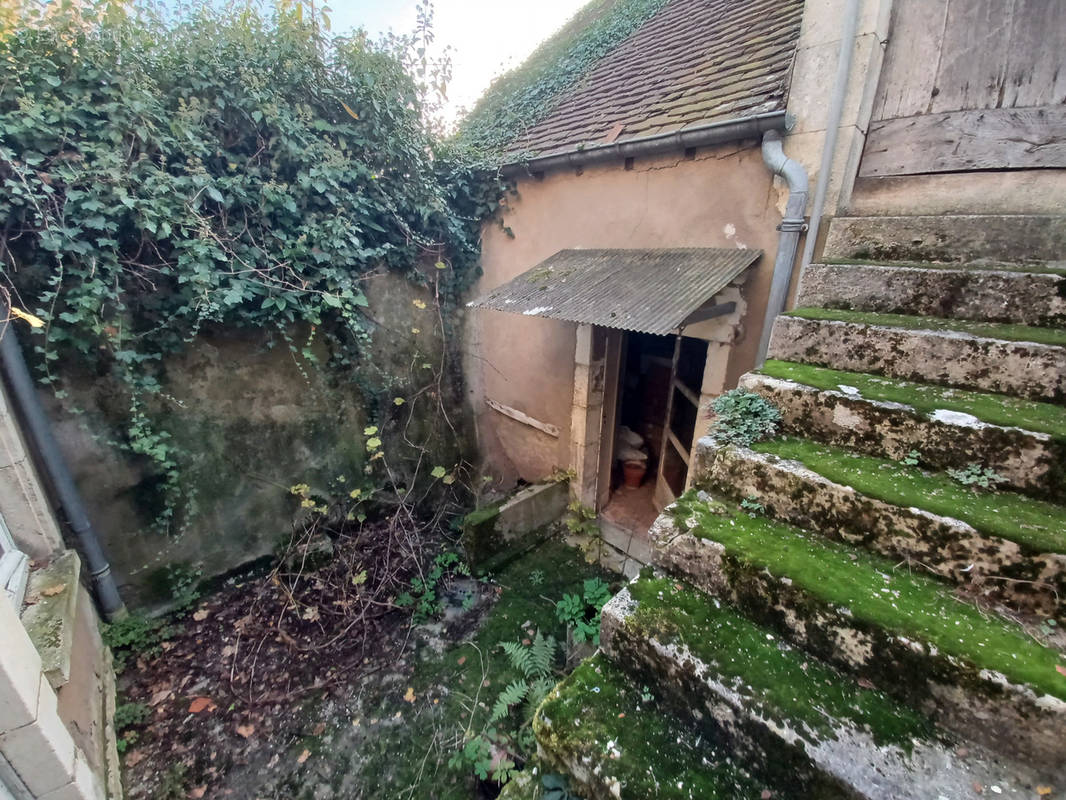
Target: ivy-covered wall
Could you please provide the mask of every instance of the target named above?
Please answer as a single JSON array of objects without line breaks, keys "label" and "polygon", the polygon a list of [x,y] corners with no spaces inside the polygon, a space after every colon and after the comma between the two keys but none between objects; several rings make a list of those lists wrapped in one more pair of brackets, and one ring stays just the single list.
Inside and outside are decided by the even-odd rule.
[{"label": "ivy-covered wall", "polygon": [[466,485],[456,348],[460,297],[479,273],[480,223],[495,210],[501,183],[466,148],[442,139],[432,113],[443,90],[440,67],[424,61],[429,30],[372,43],[362,34],[333,35],[319,3],[288,0],[262,6],[203,4],[160,10],[150,3],[97,1],[19,5],[19,23],[0,32],[0,295],[38,327],[19,331],[89,504],[123,578],[143,590],[155,568],[182,561],[213,575],[266,552],[291,523],[293,509],[334,515],[342,503],[352,522],[399,504],[439,526],[461,510]]}]

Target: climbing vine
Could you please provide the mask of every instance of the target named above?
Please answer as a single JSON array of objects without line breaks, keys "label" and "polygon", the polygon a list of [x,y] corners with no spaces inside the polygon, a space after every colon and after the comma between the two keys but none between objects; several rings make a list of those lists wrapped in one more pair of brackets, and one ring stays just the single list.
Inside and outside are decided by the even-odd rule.
[{"label": "climbing vine", "polygon": [[148,3],[28,3],[0,40],[0,262],[13,303],[46,321],[31,340],[42,380],[64,398],[66,376],[74,369],[110,375],[123,387],[127,412],[117,443],[154,464],[164,501],[159,518],[166,527],[182,495],[181,455],[150,413],[163,394],[164,358],[182,350],[202,331],[219,326],[264,330],[315,361],[294,339],[293,330],[310,331],[328,344],[332,358],[345,365],[358,361],[368,340],[367,277],[390,270],[432,287],[446,328],[447,313],[478,274],[480,222],[496,208],[501,184],[460,146],[441,142],[426,112],[448,72],[417,57],[429,33],[425,15],[415,35],[374,43],[362,34],[335,36],[312,4],[285,0],[272,7],[199,5],[165,18]]},{"label": "climbing vine", "polygon": [[521,66],[496,79],[461,125],[460,140],[490,155],[513,142],[526,130],[547,116],[554,108],[562,94],[576,84],[596,62],[614,49],[664,5],[666,0],[597,0],[583,7],[560,31],[541,45]]}]

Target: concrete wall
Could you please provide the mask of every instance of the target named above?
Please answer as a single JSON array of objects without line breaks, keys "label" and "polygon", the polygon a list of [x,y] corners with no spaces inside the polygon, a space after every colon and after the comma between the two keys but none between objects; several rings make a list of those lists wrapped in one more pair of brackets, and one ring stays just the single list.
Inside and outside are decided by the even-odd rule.
[{"label": "concrete wall", "polygon": [[[483,233],[483,276],[473,295],[495,288],[563,248],[748,247],[765,251],[743,290],[749,308],[725,369],[727,385],[734,385],[739,376],[753,365],[778,235],[783,188],[774,185],[755,141],[698,150],[691,159],[681,154],[635,160],[630,170],[620,163],[577,170],[561,170],[519,180],[516,197],[509,198],[500,223],[487,224]],[[532,482],[547,476],[554,467],[570,467],[576,337],[574,324],[484,310],[467,312],[465,371],[468,391],[476,417],[480,452],[487,472],[506,486],[519,478]],[[485,404],[486,397],[560,428],[558,439],[494,411]],[[712,323],[693,333],[712,339],[717,328]]]}]

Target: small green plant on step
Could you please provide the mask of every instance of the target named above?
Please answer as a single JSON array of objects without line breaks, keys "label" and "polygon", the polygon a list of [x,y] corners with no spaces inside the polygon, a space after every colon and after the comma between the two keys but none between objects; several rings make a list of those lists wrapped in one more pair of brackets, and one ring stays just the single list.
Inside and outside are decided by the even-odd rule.
[{"label": "small green plant on step", "polygon": [[961,484],[976,489],[993,490],[1006,479],[991,469],[975,462],[971,462],[962,468],[950,468],[946,471],[950,477]]},{"label": "small green plant on step", "polygon": [[611,595],[609,585],[600,578],[591,578],[584,581],[581,595],[566,593],[556,605],[556,617],[567,626],[576,642],[591,642],[598,648],[601,611]]},{"label": "small green plant on step", "polygon": [[912,449],[900,460],[900,464],[911,467],[919,466],[921,459],[921,455],[918,450]]},{"label": "small green plant on step", "polygon": [[740,505],[741,509],[745,511],[753,518],[761,514],[765,511],[765,506],[759,501],[757,497],[753,495],[749,495],[741,500]]},{"label": "small green plant on step", "polygon": [[755,442],[773,437],[777,433],[781,420],[780,412],[771,402],[759,394],[743,389],[738,388],[725,393],[715,400],[713,406],[714,420],[710,434],[720,442],[747,447]]},{"label": "small green plant on step", "polygon": [[567,506],[569,514],[564,518],[564,523],[571,534],[580,537],[581,541],[579,545],[589,564],[598,562],[602,554],[603,540],[598,521],[596,510],[577,501],[573,501]]}]

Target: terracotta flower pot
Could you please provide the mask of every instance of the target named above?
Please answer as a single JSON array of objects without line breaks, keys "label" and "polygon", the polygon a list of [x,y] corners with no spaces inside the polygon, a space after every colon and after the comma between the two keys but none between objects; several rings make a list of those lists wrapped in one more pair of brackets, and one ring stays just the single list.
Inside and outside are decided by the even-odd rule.
[{"label": "terracotta flower pot", "polygon": [[647,470],[646,461],[642,460],[623,461],[623,478],[625,487],[636,488],[640,487]]}]

